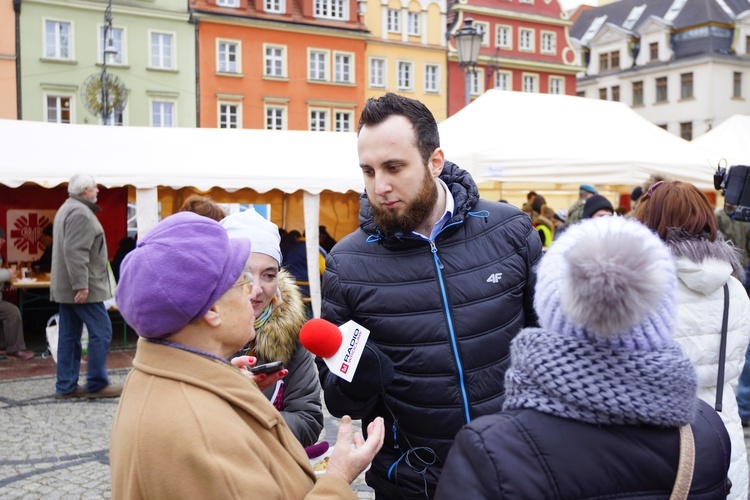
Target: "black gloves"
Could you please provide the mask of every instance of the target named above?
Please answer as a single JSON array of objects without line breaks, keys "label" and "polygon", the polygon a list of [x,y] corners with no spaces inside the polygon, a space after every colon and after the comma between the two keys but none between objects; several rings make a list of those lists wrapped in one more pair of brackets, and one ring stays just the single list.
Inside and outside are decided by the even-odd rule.
[{"label": "black gloves", "polygon": [[394,369],[392,361],[378,348],[374,345],[368,342],[365,347],[351,384],[341,379],[339,380],[340,386],[342,391],[352,398],[364,400],[376,396],[385,390],[390,384],[394,377]]}]

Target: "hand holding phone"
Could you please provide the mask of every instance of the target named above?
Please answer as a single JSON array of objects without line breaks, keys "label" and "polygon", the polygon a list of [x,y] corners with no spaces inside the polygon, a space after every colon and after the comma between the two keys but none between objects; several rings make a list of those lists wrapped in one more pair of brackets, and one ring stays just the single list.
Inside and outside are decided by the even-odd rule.
[{"label": "hand holding phone", "polygon": [[283,369],[283,361],[276,361],[269,363],[258,365],[248,369],[250,373],[255,375],[262,374],[269,374],[274,373]]}]

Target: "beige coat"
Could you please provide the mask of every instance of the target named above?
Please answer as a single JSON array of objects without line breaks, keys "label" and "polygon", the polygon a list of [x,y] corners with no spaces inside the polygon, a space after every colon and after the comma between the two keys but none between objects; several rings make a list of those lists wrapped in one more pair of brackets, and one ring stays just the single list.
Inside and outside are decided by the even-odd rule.
[{"label": "beige coat", "polygon": [[356,498],[349,485],[334,476],[323,476],[317,481],[305,452],[282,418],[253,382],[230,365],[172,347],[139,339],[133,370],[128,376],[113,425],[110,450],[113,499],[248,498],[288,500],[299,499]]},{"label": "beige coat", "polygon": [[50,294],[50,301],[61,303],[75,303],[74,298],[78,290],[89,289],[86,303],[97,303],[112,298],[109,283],[107,246],[103,228],[95,214],[99,207],[77,195],[70,195],[57,212],[54,220],[53,235],[53,247]]}]

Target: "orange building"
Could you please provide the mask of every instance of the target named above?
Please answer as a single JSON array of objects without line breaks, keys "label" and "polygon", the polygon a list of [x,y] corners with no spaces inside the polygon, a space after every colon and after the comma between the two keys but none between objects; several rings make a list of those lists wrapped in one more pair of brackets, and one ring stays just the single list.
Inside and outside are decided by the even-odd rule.
[{"label": "orange building", "polygon": [[16,67],[17,58],[16,49],[16,15],[14,11],[15,2],[5,1],[0,4],[0,119],[17,119],[17,76]]},{"label": "orange building", "polygon": [[367,31],[358,18],[356,0],[191,0],[191,8],[197,27],[199,126],[203,127],[330,131],[353,131],[364,99],[365,51]]}]

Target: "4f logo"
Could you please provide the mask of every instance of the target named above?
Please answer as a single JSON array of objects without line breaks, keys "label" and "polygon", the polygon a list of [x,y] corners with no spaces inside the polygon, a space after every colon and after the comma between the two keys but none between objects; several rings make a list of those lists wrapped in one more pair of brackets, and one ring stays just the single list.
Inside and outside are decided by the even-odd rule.
[{"label": "4f logo", "polygon": [[502,275],[504,273],[493,273],[495,274],[491,274],[487,279],[486,282],[491,283],[497,283],[501,281]]}]

